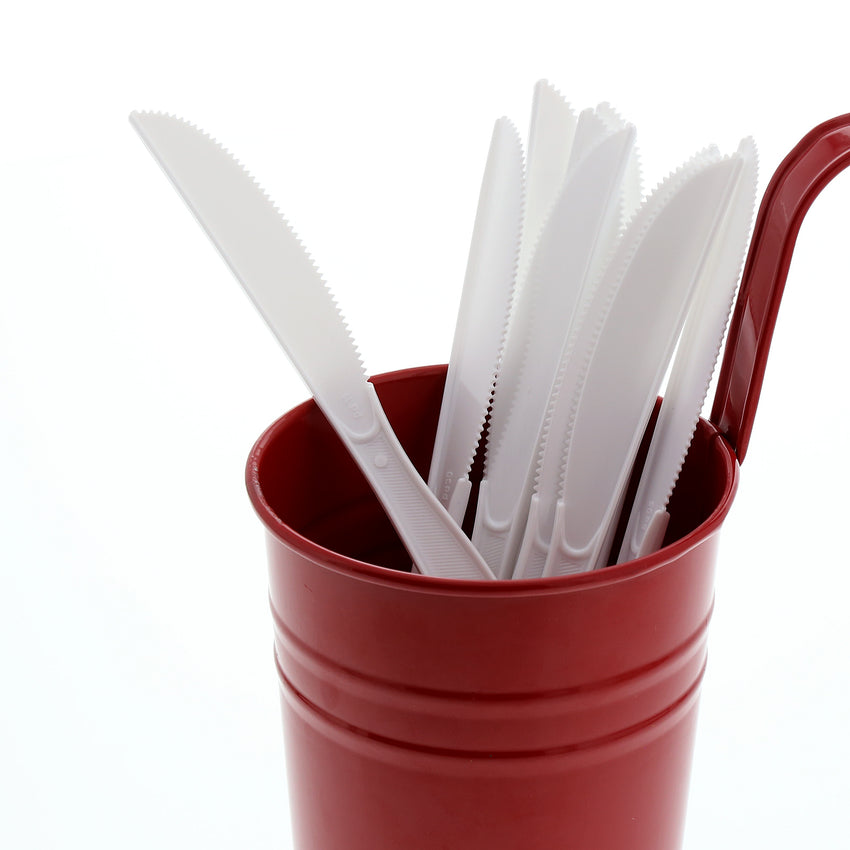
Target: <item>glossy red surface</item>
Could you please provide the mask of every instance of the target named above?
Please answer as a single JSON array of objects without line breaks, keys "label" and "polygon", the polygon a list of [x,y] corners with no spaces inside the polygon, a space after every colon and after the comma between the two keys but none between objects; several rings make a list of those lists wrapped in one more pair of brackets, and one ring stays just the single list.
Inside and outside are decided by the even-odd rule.
[{"label": "glossy red surface", "polygon": [[768,185],[757,216],[734,314],[731,322],[711,418],[735,449],[740,462],[744,461],[761,390],[773,332],[797,236],[804,217],[815,198],[834,177],[850,164],[850,115],[843,115],[821,124],[805,136],[780,165]]},{"label": "glossy red surface", "polygon": [[[648,558],[582,575],[513,582],[466,582],[407,573],[407,557],[370,490],[314,403],[309,401],[278,420],[257,442],[246,469],[250,497],[266,528],[276,659],[281,688],[292,814],[297,850],[518,850],[675,850],[681,845],[698,694],[706,659],[706,633],[712,609],[716,537],[734,496],[739,466],[729,445],[710,423],[701,422],[674,498],[669,545]],[[383,405],[403,445],[423,474],[427,472],[446,368],[430,366],[375,379]]]}]

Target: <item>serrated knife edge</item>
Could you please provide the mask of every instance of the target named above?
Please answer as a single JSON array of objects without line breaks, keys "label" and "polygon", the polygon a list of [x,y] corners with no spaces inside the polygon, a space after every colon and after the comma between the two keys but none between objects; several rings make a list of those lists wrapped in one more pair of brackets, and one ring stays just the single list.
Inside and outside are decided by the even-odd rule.
[{"label": "serrated knife edge", "polygon": [[742,140],[738,150],[743,159],[743,167],[712,262],[701,281],[677,351],[619,555],[620,562],[648,554],[660,545],[661,540],[650,540],[652,528],[663,530],[666,523],[659,523],[655,515],[665,511],[680,473],[706,398],[725,334],[753,220],[758,173],[757,153],[753,139]]},{"label": "serrated knife edge", "polygon": [[[630,471],[631,461],[660,382],[678,336],[697,276],[707,255],[740,164],[736,158],[696,157],[659,186],[659,196],[667,198],[645,228],[636,220],[633,224],[641,234],[622,281],[617,287],[617,297],[605,319],[604,334],[595,344],[590,367],[578,376],[575,392],[581,395],[573,429],[565,437],[564,477],[559,504],[560,525],[556,523],[545,574],[550,575],[595,567],[611,529],[610,521],[622,497],[621,485]],[[673,299],[655,300],[668,289],[667,277],[649,273],[654,254],[674,239],[691,238],[690,247],[680,244],[678,282]],[[599,443],[604,387],[615,380],[624,389],[613,408],[605,401],[605,441]],[[633,323],[643,312],[635,307],[635,298],[655,306],[645,317],[656,330],[648,334],[644,322]],[[639,360],[631,358],[623,346],[639,344],[655,346]],[[690,208],[701,217],[702,221],[681,217]],[[588,448],[592,433],[593,449]]]},{"label": "serrated knife edge", "polygon": [[524,207],[524,167],[522,145],[518,131],[508,119],[502,117],[495,124],[481,188],[469,256],[429,475],[429,485],[458,523],[462,520],[467,501],[457,487],[463,487],[468,498],[468,477],[486,417],[506,336],[515,283]]},{"label": "serrated knife edge", "polygon": [[495,578],[489,568],[416,471],[391,429],[372,385],[366,378],[351,336],[326,285],[296,235],[254,178],[222,145],[190,123],[176,117],[152,113],[133,113],[130,121],[239,280],[314,394],[316,401],[364,473],[420,571],[431,575],[474,580]]}]

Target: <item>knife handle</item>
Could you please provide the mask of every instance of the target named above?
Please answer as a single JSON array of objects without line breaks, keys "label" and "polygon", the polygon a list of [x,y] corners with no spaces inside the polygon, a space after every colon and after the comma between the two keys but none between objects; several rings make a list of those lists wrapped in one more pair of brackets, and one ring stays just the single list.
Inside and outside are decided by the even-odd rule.
[{"label": "knife handle", "polygon": [[[523,539],[513,574],[513,579],[526,579],[542,577],[548,556],[552,530],[551,520],[545,526],[540,506],[540,495],[536,493],[532,496],[530,508]],[[548,524],[548,534],[546,527]]]},{"label": "knife handle", "polygon": [[556,510],[554,528],[547,559],[543,574],[548,577],[572,574],[597,569],[606,565],[606,561],[616,530],[615,518],[620,514],[623,498],[621,497],[609,507],[596,530],[584,545],[580,547],[571,544],[566,535],[568,507],[563,499],[559,499]]},{"label": "knife handle", "polygon": [[575,547],[570,544],[563,532],[566,526],[565,517],[568,510],[563,499],[558,499],[556,511],[554,529],[543,574],[548,577],[573,574],[587,571],[593,568],[595,558],[599,548],[598,541],[600,534],[598,530],[583,547]]},{"label": "knife handle", "polygon": [[500,519],[494,514],[491,497],[491,483],[486,477],[481,481],[471,542],[498,579],[510,579],[514,571],[515,562],[526,520],[526,514],[515,508],[506,519]]},{"label": "knife handle", "polygon": [[418,570],[425,575],[468,580],[495,579],[494,575],[464,533],[429,489],[400,444],[385,414],[372,384],[366,384],[367,392],[373,415],[373,426],[366,432],[356,431],[325,413],[369,482]]}]

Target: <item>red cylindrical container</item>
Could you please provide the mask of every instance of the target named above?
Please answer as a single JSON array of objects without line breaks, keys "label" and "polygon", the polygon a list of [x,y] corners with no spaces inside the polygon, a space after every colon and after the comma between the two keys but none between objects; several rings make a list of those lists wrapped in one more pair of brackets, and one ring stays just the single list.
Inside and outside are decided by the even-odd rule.
[{"label": "red cylindrical container", "polygon": [[[699,686],[706,660],[706,633],[712,607],[716,537],[734,494],[738,464],[727,442],[706,422],[701,423],[673,508],[670,534],[678,540],[650,558],[582,575],[512,582],[471,582],[433,578],[398,570],[408,559],[367,484],[312,400],[281,418],[261,437],[250,458],[248,478],[252,500],[267,529],[276,658],[281,687],[294,831],[298,850],[552,850],[675,850],[681,842]],[[386,375],[375,381],[383,406],[403,445],[422,473],[427,471],[445,375],[444,366]]]},{"label": "red cylindrical container", "polygon": [[[250,496],[267,532],[275,652],[281,687],[293,826],[297,850],[676,850],[681,844],[699,688],[705,666],[718,531],[731,506],[754,418],[773,327],[800,223],[817,193],[850,162],[849,114],[825,123],[803,138],[772,177],[759,212],[726,347],[710,422],[701,419],[673,496],[665,548],[646,558],[584,574],[522,581],[458,581],[411,574],[406,554],[367,483],[313,401],[304,403],[274,423],[255,445],[246,470]],[[445,378],[445,367],[429,367],[383,376],[375,381],[380,399],[404,448],[422,474],[427,474]]]}]

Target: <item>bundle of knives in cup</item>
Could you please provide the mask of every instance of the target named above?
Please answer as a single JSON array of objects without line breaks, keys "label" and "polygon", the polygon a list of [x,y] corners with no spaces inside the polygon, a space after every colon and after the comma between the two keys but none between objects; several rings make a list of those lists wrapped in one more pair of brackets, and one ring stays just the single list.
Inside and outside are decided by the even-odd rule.
[{"label": "bundle of knives in cup", "polygon": [[[702,150],[644,195],[633,127],[607,104],[577,112],[544,80],[535,87],[527,151],[514,125],[505,117],[496,122],[485,167],[428,482],[413,467],[390,427],[345,322],[315,264],[275,205],[237,160],[212,138],[184,120],[160,113],[132,113],[131,122],[262,314],[371,485],[420,573],[459,579],[528,579],[587,571],[650,554],[662,545],[668,518],[667,507],[709,389],[732,304],[751,227],[757,185],[757,154],[751,138],[726,156],[712,146]],[[663,397],[632,503],[623,507],[634,465],[663,385]],[[482,451],[483,469],[476,504],[470,504],[472,460]],[[617,527],[626,527],[618,551],[611,551]],[[465,516],[472,517],[470,536],[460,527]]]}]

